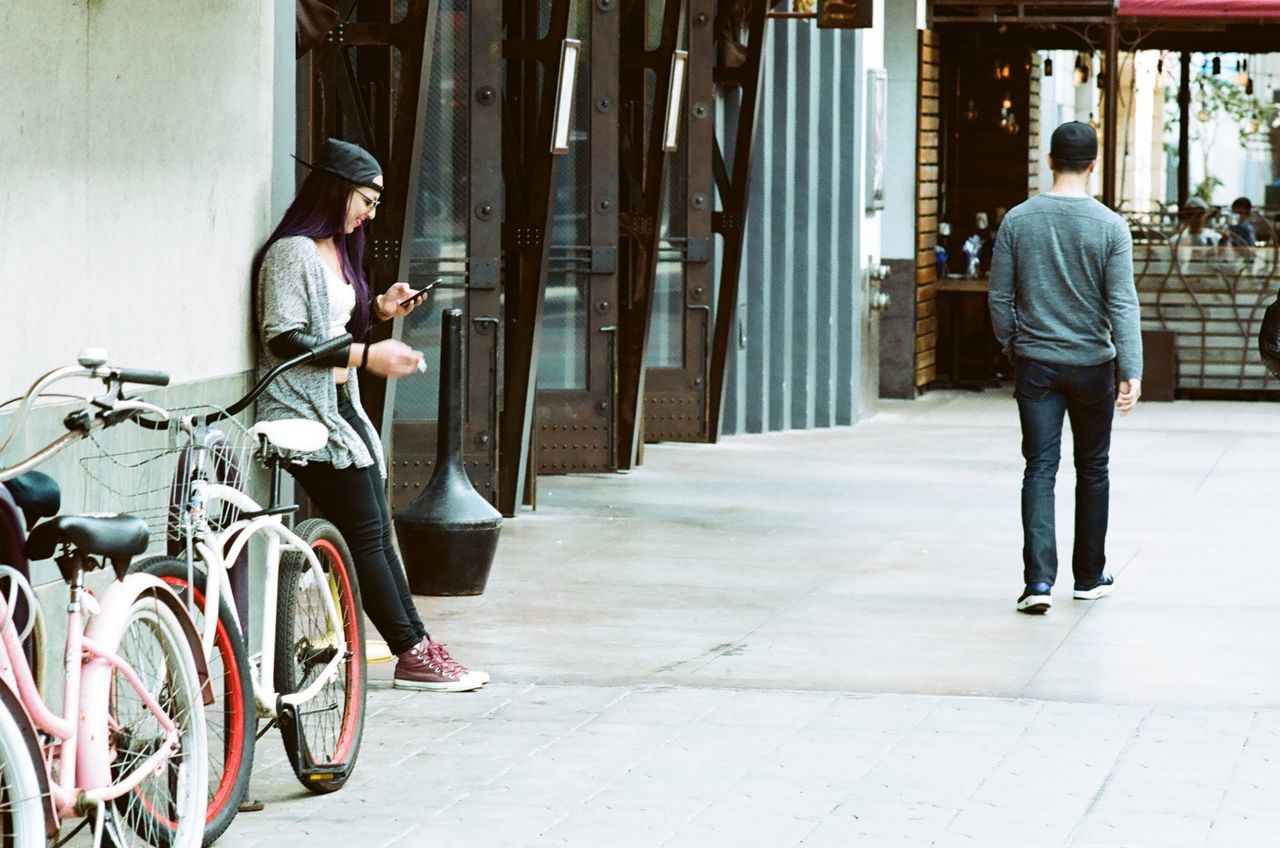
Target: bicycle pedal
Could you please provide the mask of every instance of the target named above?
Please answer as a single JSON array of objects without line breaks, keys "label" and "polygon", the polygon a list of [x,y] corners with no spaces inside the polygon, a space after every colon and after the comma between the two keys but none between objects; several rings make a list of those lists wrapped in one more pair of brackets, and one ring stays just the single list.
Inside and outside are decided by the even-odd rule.
[{"label": "bicycle pedal", "polygon": [[295,771],[300,779],[311,781],[331,781],[337,779],[345,779],[351,768],[350,763],[316,763],[312,758],[308,747],[305,743],[299,717],[332,711],[339,708],[336,704],[316,709],[299,711],[296,705],[285,703],[279,703],[279,725],[283,735],[290,737],[287,741],[292,743],[301,764]]}]

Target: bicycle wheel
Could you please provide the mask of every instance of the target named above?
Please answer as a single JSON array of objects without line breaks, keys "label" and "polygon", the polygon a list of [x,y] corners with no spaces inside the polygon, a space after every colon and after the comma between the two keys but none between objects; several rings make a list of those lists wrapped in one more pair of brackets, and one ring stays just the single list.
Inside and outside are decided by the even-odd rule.
[{"label": "bicycle wheel", "polygon": [[334,675],[311,700],[298,705],[296,710],[282,710],[279,723],[287,756],[301,784],[317,795],[336,791],[346,782],[359,752],[365,713],[366,679],[363,618],[358,587],[349,550],[338,529],[326,520],[312,519],[300,523],[294,532],[310,544],[324,571],[324,581],[317,580],[304,554],[292,550],[281,557],[275,684],[281,695],[300,691],[314,681],[334,656],[335,632],[325,608],[324,597],[327,593],[336,607],[347,652]]},{"label": "bicycle wheel", "polygon": [[[205,707],[209,746],[208,768],[209,796],[203,844],[209,845],[225,831],[235,817],[248,789],[254,756],[256,729],[256,713],[247,651],[232,609],[223,597],[220,604],[211,655],[207,659],[214,701]],[[165,582],[186,603],[193,587],[188,586],[188,567],[185,561],[165,556],[155,556],[136,563],[129,570],[150,573]],[[201,566],[193,565],[191,575],[194,584],[193,615],[197,631],[203,633],[207,575]]]},{"label": "bicycle wheel", "polygon": [[[109,843],[124,848],[149,844],[161,848],[195,848],[203,842],[208,786],[208,758],[204,708],[194,658],[185,634],[173,610],[152,595],[142,594],[134,599],[115,644],[103,645],[128,663],[167,716],[179,727],[179,750],[158,769],[148,773],[133,790],[105,805],[104,835]],[[124,779],[163,745],[165,732],[121,670],[111,667],[107,677],[108,741],[112,782]],[[85,692],[87,703],[98,701]]]},{"label": "bicycle wheel", "polygon": [[36,759],[39,749],[6,705],[0,703],[0,845],[4,848],[45,848],[46,826],[40,782],[36,772]]}]

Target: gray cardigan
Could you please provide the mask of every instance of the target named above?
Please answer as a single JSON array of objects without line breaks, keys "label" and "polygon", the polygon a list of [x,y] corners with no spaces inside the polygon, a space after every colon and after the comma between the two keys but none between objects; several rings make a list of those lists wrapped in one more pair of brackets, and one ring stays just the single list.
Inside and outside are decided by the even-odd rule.
[{"label": "gray cardigan", "polygon": [[[266,341],[284,332],[297,329],[322,336],[327,335],[329,323],[329,302],[324,268],[315,242],[307,236],[279,238],[266,252],[258,278],[258,378],[283,361],[271,353]],[[320,422],[329,429],[329,438],[325,447],[309,456],[309,460],[328,463],[337,468],[371,466],[376,460],[382,477],[387,475],[380,449],[373,457],[357,433],[342,417],[338,409],[337,390],[331,366],[303,365],[282,374],[273,381],[258,401],[258,420],[303,418]],[[377,433],[359,402],[357,369],[351,367],[347,384],[358,416],[374,446],[380,443]]]}]

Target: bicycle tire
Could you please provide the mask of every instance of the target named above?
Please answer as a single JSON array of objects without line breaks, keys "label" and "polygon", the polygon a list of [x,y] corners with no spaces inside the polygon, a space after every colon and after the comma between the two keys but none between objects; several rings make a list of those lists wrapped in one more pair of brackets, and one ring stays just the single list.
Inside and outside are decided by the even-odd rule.
[{"label": "bicycle tire", "polygon": [[[226,599],[221,597],[211,656],[206,657],[215,701],[205,707],[209,746],[209,797],[203,845],[211,845],[233,821],[248,790],[254,758],[257,719],[248,652],[235,617]],[[154,556],[133,564],[130,570],[154,575],[167,584],[186,603],[189,589],[187,563],[183,560],[165,556]],[[194,585],[194,621],[197,632],[203,633],[205,596],[208,578],[203,566],[193,564],[191,574]]]},{"label": "bicycle tire", "polygon": [[[296,721],[290,712],[282,709],[279,722],[286,754],[299,782],[311,792],[322,795],[339,790],[350,776],[359,752],[365,715],[366,681],[363,616],[357,580],[348,546],[334,524],[321,519],[310,519],[300,523],[293,531],[315,550],[327,578],[325,587],[334,597],[348,651],[347,659],[339,664],[339,673],[309,701],[302,705],[299,714],[320,717]],[[281,556],[275,682],[278,693],[287,694],[302,690],[331,657],[315,649],[325,641],[330,626],[306,557],[299,551],[289,551]],[[335,724],[324,719],[335,706],[341,717]],[[339,768],[317,772],[308,766],[332,765]]]},{"label": "bicycle tire", "polygon": [[39,747],[11,712],[11,706],[0,703],[0,846],[7,848],[43,848],[46,844],[46,823],[41,782],[36,771],[36,758],[39,754]]},{"label": "bicycle tire", "polygon": [[[109,591],[103,602],[104,614],[92,621],[89,632],[102,647],[128,662],[148,690],[179,728],[179,752],[127,793],[105,805],[105,819],[102,823],[104,843],[121,848],[149,845],[159,848],[195,848],[203,843],[207,803],[207,745],[203,699],[192,648],[174,610],[152,593],[143,592],[133,597],[121,627],[105,632],[94,632],[113,598]],[[88,715],[106,704],[105,728],[86,734],[83,719],[81,745],[95,738],[106,744],[112,782],[120,780],[160,745],[161,729],[120,670],[104,663],[90,663],[84,667],[81,709]]]}]

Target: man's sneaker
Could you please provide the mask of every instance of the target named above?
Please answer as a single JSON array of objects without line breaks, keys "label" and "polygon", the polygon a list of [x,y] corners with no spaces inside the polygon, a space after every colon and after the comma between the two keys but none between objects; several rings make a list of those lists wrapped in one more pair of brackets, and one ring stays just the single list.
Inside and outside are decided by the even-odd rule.
[{"label": "man's sneaker", "polygon": [[1104,574],[1097,582],[1092,585],[1081,586],[1078,582],[1074,587],[1073,598],[1080,600],[1093,600],[1101,598],[1110,592],[1114,583],[1114,577],[1109,574]]},{"label": "man's sneaker", "polygon": [[398,656],[393,684],[396,688],[451,692],[466,691],[479,688],[483,683],[467,675],[465,669],[453,662],[442,659],[439,651],[431,649],[434,644],[425,636],[421,641]]},{"label": "man's sneaker", "polygon": [[486,672],[469,669],[458,662],[449,654],[445,644],[432,641],[428,635],[425,639],[427,651],[433,655],[442,665],[457,673],[461,673],[464,679],[468,679],[481,685],[487,684],[490,680],[490,675]]},{"label": "man's sneaker", "polygon": [[1051,606],[1051,584],[1043,582],[1026,585],[1024,592],[1018,599],[1016,608],[1020,612],[1031,614],[1044,614]]}]

